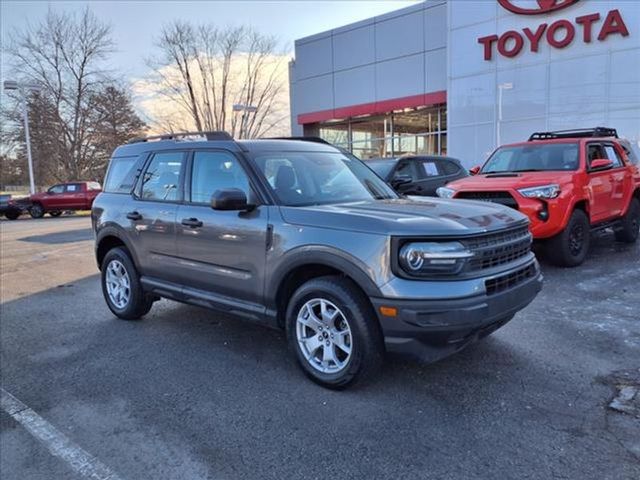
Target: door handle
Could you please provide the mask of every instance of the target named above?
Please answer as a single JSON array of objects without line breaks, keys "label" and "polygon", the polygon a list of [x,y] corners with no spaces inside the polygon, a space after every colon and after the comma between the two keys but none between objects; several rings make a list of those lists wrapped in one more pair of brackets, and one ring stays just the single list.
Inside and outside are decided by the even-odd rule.
[{"label": "door handle", "polygon": [[142,215],[138,212],[136,211],[131,212],[127,213],[126,218],[135,221],[140,220],[142,219]]},{"label": "door handle", "polygon": [[204,223],[196,218],[184,218],[186,219],[182,219],[181,224],[192,228],[195,228],[202,227]]}]

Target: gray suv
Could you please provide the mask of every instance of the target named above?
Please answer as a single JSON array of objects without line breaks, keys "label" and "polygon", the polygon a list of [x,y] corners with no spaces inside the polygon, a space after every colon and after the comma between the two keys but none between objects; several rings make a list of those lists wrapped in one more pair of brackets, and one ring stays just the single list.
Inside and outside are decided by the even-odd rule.
[{"label": "gray suv", "polygon": [[349,154],[324,142],[283,139],[235,141],[223,131],[199,135],[185,134],[142,139],[115,149],[102,192],[93,204],[92,219],[104,297],[111,311],[122,319],[138,319],[146,314],[160,297],[222,311],[286,330],[288,342],[303,370],[313,380],[330,388],[341,388],[376,371],[386,352],[410,353],[433,362],[497,330],[534,299],[543,282],[531,245],[527,218],[515,210],[489,203],[399,196],[366,165]]}]

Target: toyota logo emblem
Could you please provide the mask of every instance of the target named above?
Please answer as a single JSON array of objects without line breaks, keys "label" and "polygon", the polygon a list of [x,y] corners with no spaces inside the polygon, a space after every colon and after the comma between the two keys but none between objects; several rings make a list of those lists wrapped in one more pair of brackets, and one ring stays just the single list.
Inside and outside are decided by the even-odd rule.
[{"label": "toyota logo emblem", "polygon": [[580,0],[537,0],[538,8],[528,8],[519,5],[526,4],[532,4],[535,2],[520,0],[498,0],[499,4],[504,8],[516,14],[529,15],[543,14],[553,12],[570,6],[578,2]]}]

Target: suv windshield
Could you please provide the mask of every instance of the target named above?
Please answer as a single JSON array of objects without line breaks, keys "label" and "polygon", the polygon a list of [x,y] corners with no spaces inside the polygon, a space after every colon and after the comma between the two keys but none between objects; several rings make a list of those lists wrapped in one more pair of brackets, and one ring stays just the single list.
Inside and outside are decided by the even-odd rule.
[{"label": "suv windshield", "polygon": [[557,143],[553,144],[534,144],[522,146],[502,147],[495,151],[482,168],[481,173],[540,171],[577,170],[579,165],[578,148],[578,143]]},{"label": "suv windshield", "polygon": [[302,206],[363,201],[378,199],[398,198],[397,194],[371,170],[360,161],[352,157],[348,157],[340,153],[320,152],[296,152],[268,153],[257,153],[254,157],[255,163],[264,175],[282,205],[291,206]]}]

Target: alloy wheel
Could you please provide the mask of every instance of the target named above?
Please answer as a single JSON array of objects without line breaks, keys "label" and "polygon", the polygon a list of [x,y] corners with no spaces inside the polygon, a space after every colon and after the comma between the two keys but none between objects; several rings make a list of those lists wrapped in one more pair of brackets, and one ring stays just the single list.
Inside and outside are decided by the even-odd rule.
[{"label": "alloy wheel", "polygon": [[348,364],[352,354],[352,332],[345,315],[336,305],[326,299],[316,298],[306,302],[299,311],[296,322],[296,335],[299,348],[307,362],[315,369],[323,373],[333,374],[342,371]]},{"label": "alloy wheel", "polygon": [[120,261],[115,259],[108,262],[105,281],[108,295],[110,300],[115,307],[119,309],[124,309],[129,303],[131,295],[131,287],[129,275],[124,266]]}]

